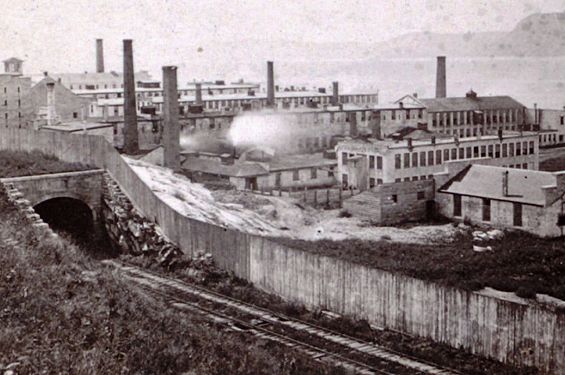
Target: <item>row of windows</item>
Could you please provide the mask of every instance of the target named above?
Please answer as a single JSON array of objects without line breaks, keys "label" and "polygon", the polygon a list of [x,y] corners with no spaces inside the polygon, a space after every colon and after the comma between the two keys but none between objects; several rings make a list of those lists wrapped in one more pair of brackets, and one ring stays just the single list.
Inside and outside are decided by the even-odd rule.
[{"label": "row of windows", "polygon": [[405,182],[422,180],[433,179],[433,175],[431,174],[429,175],[423,175],[419,176],[405,177],[404,179],[400,178],[395,178],[395,182],[400,182],[404,181]]},{"label": "row of windows", "polygon": [[[491,200],[483,197],[482,202],[482,220],[486,222],[491,222]],[[455,194],[453,197],[453,217],[462,217],[463,212],[462,201],[462,196]],[[513,203],[513,226],[522,226],[522,205],[519,203]]]},{"label": "row of windows", "polygon": [[[383,160],[382,156],[376,156],[370,155],[369,158],[369,169],[373,169],[382,170],[383,168]],[[351,154],[351,155],[346,152],[342,152],[342,164],[346,164],[350,156],[354,156],[354,154]]]},{"label": "row of windows", "polygon": [[[310,179],[317,179],[318,177],[318,170],[316,167],[312,167],[311,169],[310,167]],[[293,181],[299,181],[299,170],[293,170]],[[277,173],[276,176],[276,181],[279,181],[278,186],[280,186],[280,183],[281,173]],[[333,177],[334,175],[333,168],[328,171],[328,177]]]},{"label": "row of windows", "polygon": [[[423,109],[406,109],[402,110],[394,110],[390,111],[391,113],[391,120],[400,120],[407,119],[405,120],[414,119],[422,119],[423,117]],[[381,119],[386,120],[386,115],[384,112]]]},{"label": "row of windows", "polygon": [[525,142],[507,143],[491,145],[472,146],[447,149],[441,150],[427,151],[399,154],[395,154],[395,169],[405,169],[415,167],[431,166],[452,160],[491,157],[489,158],[511,157],[532,154],[535,152],[535,143],[532,141],[523,141]]},{"label": "row of windows", "polygon": [[515,112],[517,110],[506,110],[486,111],[483,113],[479,113],[471,111],[463,111],[447,112],[433,113],[432,124],[434,127],[441,126],[451,126],[475,124],[492,124],[512,122],[516,122],[518,117]]},{"label": "row of windows", "polygon": [[[4,87],[3,90],[4,94],[7,94],[8,92],[8,87]],[[17,88],[17,92],[20,93],[20,89],[21,90],[19,86]]]},{"label": "row of windows", "polygon": [[[477,128],[455,129],[449,128],[444,130],[439,128],[438,133],[443,134],[453,135],[457,135],[461,138],[468,137],[474,137],[480,134],[481,135],[485,134],[481,128]],[[515,131],[518,127],[515,125],[506,125],[502,126],[499,126],[495,129],[501,129],[509,131]],[[486,128],[487,131],[495,128],[491,128],[490,126]]]},{"label": "row of windows", "polygon": [[[7,112],[5,113],[4,114],[4,118],[7,119],[9,118],[9,116]],[[22,118],[22,116],[21,112],[18,112],[17,118]]]},{"label": "row of windows", "polygon": [[[18,107],[21,107],[21,100],[19,99],[18,98],[17,103]],[[8,106],[8,100],[4,100],[4,106]]]},{"label": "row of windows", "polygon": [[545,143],[549,142],[550,143],[557,143],[557,139],[559,139],[559,141],[560,143],[564,141],[564,135],[559,135],[559,138],[557,138],[557,135],[555,134],[546,134],[542,136],[541,134],[539,137],[539,141]]}]

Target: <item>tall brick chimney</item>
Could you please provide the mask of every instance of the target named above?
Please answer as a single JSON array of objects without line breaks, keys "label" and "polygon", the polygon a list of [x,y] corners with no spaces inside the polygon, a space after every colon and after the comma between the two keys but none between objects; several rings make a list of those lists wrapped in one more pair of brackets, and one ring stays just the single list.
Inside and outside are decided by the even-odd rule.
[{"label": "tall brick chimney", "polygon": [[202,84],[200,83],[195,83],[195,104],[198,105],[202,105]]},{"label": "tall brick chimney", "polygon": [[446,56],[438,56],[437,59],[436,85],[436,98],[446,98]]},{"label": "tall brick chimney", "polygon": [[333,91],[332,92],[331,103],[334,107],[335,106],[339,104],[339,84],[337,81],[333,81],[335,82],[332,82],[332,87]]},{"label": "tall brick chimney", "polygon": [[273,62],[271,61],[267,61],[267,105],[272,108],[275,104],[275,94],[274,75],[274,71]]},{"label": "tall brick chimney", "polygon": [[174,170],[180,170],[180,137],[179,114],[179,107],[177,83],[177,66],[165,66],[162,68],[163,74],[163,135],[164,157],[164,166]]},{"label": "tall brick chimney", "polygon": [[99,73],[103,73],[104,71],[104,63],[103,44],[103,40],[101,39],[96,39],[96,72]]},{"label": "tall brick chimney", "polygon": [[139,145],[137,119],[136,96],[135,89],[134,68],[133,57],[132,40],[123,40],[123,45],[124,67],[123,71],[124,77],[124,152],[128,154],[135,154],[139,149]]}]

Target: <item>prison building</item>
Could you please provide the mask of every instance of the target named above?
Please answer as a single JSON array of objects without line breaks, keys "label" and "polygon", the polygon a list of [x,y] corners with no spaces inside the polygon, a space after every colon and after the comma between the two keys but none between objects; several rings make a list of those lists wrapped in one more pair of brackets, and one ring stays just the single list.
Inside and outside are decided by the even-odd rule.
[{"label": "prison building", "polygon": [[363,190],[369,189],[384,183],[432,179],[434,174],[442,171],[446,162],[457,160],[477,160],[487,158],[493,159],[491,164],[513,168],[538,170],[539,164],[539,149],[538,134],[531,132],[518,133],[510,132],[505,133],[501,132],[497,135],[470,137],[459,139],[455,137],[443,138],[428,135],[427,139],[414,140],[410,138],[399,140],[390,139],[380,140],[374,138],[356,139],[351,139],[340,142],[335,148],[338,162],[338,173],[337,177],[343,187],[351,187]]}]

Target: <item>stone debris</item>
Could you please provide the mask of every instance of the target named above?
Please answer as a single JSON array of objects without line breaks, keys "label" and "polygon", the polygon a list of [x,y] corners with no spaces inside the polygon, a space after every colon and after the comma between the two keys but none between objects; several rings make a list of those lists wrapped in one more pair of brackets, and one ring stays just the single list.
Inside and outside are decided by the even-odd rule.
[{"label": "stone debris", "polygon": [[154,256],[154,259],[162,266],[169,268],[177,264],[183,255],[182,251],[175,245],[166,239],[156,224],[143,216],[133,205],[114,180],[107,174],[104,175],[103,210],[104,222],[109,236],[123,254]]}]

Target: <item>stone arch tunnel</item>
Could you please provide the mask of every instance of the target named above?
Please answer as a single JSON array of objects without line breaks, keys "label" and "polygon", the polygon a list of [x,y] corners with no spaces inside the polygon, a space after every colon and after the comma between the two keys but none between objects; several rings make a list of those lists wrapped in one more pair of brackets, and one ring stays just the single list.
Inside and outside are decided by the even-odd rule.
[{"label": "stone arch tunnel", "polygon": [[33,208],[40,216],[53,230],[69,234],[73,237],[81,242],[87,242],[94,236],[98,235],[98,231],[96,227],[96,215],[88,204],[76,198],[65,196],[60,196],[47,199],[36,204]]}]

